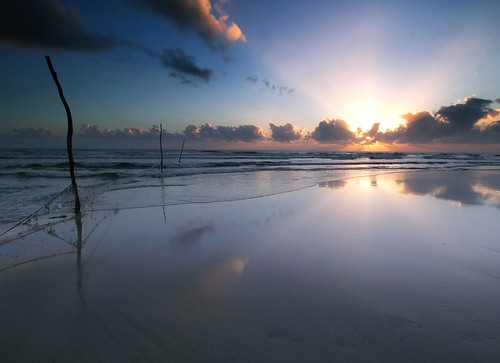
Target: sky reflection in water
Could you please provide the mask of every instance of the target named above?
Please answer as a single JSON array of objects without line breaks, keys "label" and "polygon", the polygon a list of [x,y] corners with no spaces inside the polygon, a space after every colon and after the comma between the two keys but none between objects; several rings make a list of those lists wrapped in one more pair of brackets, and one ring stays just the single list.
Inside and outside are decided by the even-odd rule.
[{"label": "sky reflection in water", "polygon": [[[99,359],[108,361],[141,360],[290,361],[410,360],[435,361],[491,361],[500,355],[500,316],[498,312],[500,268],[498,261],[499,180],[497,172],[458,172],[389,174],[321,183],[319,187],[261,198],[227,202],[182,205],[95,213],[84,216],[81,252],[38,261],[0,272],[0,325],[0,358],[5,361],[59,358],[63,361]],[[18,251],[41,241],[50,252],[63,244],[54,234],[79,232],[71,220],[48,232],[41,231],[17,242]],[[2,262],[8,264],[4,244]]]}]

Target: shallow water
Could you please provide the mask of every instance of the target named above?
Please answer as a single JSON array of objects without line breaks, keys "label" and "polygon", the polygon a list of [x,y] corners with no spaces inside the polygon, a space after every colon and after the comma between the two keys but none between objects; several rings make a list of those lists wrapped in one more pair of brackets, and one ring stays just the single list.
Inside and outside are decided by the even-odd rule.
[{"label": "shallow water", "polygon": [[[0,246],[0,362],[27,361],[117,361],[417,361],[492,362],[500,358],[500,276],[498,228],[500,213],[500,173],[491,171],[457,171],[383,174],[328,182],[292,192],[242,200],[181,204],[129,209],[111,208],[84,214],[81,227],[72,219]],[[183,186],[184,196],[204,195],[198,184]],[[142,190],[137,188],[134,203],[140,203]],[[144,192],[161,195],[160,189],[147,188]]]},{"label": "shallow water", "polygon": [[[249,151],[208,151],[186,150],[180,163],[178,150],[169,150],[164,153],[165,160],[163,173],[159,169],[160,156],[158,150],[75,150],[76,175],[84,207],[92,206],[96,195],[109,190],[128,190],[138,187],[156,188],[166,186],[201,185],[199,194],[206,198],[205,189],[211,188],[208,201],[218,201],[267,195],[295,190],[321,182],[341,179],[346,177],[376,174],[387,172],[417,170],[500,169],[500,155],[489,153],[478,154],[460,153],[392,153]],[[70,185],[66,151],[62,149],[0,149],[0,234],[23,220],[32,218],[40,208],[65,212],[72,209],[65,203],[54,204],[50,201]],[[151,201],[150,206],[159,205],[158,201]],[[208,185],[202,186],[206,180]]]}]

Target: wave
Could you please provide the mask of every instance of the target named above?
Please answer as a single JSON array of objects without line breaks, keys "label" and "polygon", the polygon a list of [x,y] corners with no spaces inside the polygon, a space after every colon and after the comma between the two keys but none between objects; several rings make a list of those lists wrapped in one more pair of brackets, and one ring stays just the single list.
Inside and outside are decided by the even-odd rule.
[{"label": "wave", "polygon": [[[413,169],[500,167],[500,155],[479,153],[421,153],[387,152],[374,153],[366,152],[334,152],[320,151],[308,152],[256,151],[199,151],[189,150],[184,153],[182,163],[177,162],[178,154],[170,152],[165,154],[165,167],[163,176],[193,175],[210,173],[247,172],[267,170],[300,171],[309,170],[314,171],[384,169],[393,170],[398,168],[402,170]],[[75,166],[78,177],[86,178],[109,179],[132,177],[150,177],[159,173],[159,158],[156,150],[93,150],[89,151],[79,150]],[[67,178],[68,163],[64,152],[60,150],[58,152],[48,151],[46,156],[43,152],[34,153],[23,151],[16,152],[10,151],[2,155],[3,159],[0,159],[0,177],[35,178]]]}]

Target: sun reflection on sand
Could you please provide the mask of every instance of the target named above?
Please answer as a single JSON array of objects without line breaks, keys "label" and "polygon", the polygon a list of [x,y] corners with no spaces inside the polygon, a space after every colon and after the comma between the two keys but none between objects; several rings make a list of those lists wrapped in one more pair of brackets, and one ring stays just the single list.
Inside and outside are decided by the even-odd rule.
[{"label": "sun reflection on sand", "polygon": [[488,204],[492,204],[498,206],[500,206],[500,190],[489,187],[483,185],[478,183],[478,184],[471,185],[471,189],[475,192],[479,194],[486,200]]},{"label": "sun reflection on sand", "polygon": [[318,183],[318,186],[323,189],[332,189],[337,190],[347,188],[353,183],[359,186],[359,191],[368,191],[372,188],[377,188],[391,192],[406,194],[411,194],[425,196],[429,196],[439,199],[449,200],[453,206],[462,207],[469,205],[474,205],[483,204],[495,206],[500,208],[500,187],[499,183],[492,180],[487,172],[483,174],[472,171],[459,171],[456,178],[443,177],[441,172],[423,172],[385,174],[375,175],[352,179],[325,181]]},{"label": "sun reflection on sand", "polygon": [[244,259],[236,258],[232,260],[231,265],[233,272],[237,274],[241,274],[244,270],[248,262],[248,258],[246,259]]}]

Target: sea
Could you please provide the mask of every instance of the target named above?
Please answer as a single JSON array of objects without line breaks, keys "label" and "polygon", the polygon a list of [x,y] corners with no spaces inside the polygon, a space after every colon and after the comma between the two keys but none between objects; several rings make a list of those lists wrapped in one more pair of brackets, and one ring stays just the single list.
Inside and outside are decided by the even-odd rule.
[{"label": "sea", "polygon": [[[319,183],[354,177],[385,173],[430,170],[500,170],[500,153],[430,153],[398,152],[256,151],[206,150],[185,150],[182,154],[177,150],[164,150],[162,156],[159,150],[107,150],[74,150],[76,178],[83,211],[147,207],[158,205],[223,201],[253,198],[283,193],[313,186]],[[0,149],[0,237],[18,226],[31,223],[42,215],[69,215],[74,205],[69,173],[67,153],[65,149]],[[156,194],[143,192],[161,188],[161,198]]]}]

